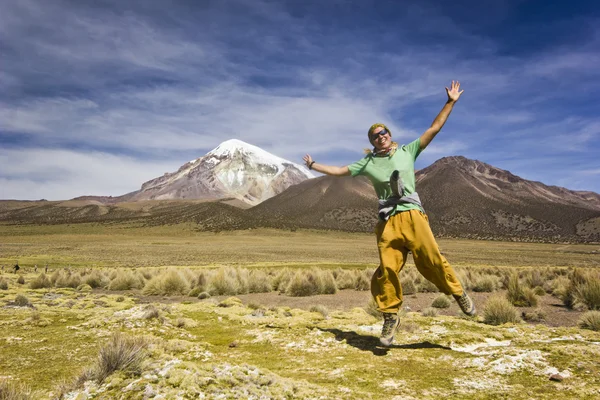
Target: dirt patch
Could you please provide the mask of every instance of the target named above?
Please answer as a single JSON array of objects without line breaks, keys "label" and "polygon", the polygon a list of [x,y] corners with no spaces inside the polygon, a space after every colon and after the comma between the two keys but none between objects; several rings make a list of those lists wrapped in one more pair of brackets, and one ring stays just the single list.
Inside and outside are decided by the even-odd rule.
[{"label": "dirt patch", "polygon": [[[321,305],[326,307],[330,310],[348,311],[354,308],[367,306],[371,298],[370,291],[341,290],[331,295],[318,295],[306,297],[291,297],[277,292],[245,294],[236,295],[245,305],[252,304],[268,307],[287,307],[307,310],[316,305]],[[531,322],[529,324],[541,324],[554,327],[563,326],[576,326],[583,312],[571,310],[564,306],[559,299],[550,295],[540,296],[538,308],[528,307],[519,307],[518,310],[522,313],[531,312],[537,309],[545,315],[545,321]],[[403,309],[410,312],[420,312],[431,306],[433,301],[441,293],[418,293],[404,297]],[[232,296],[217,296],[204,300],[183,296],[166,297],[162,296],[143,296],[139,294],[131,294],[142,303],[149,303],[153,302],[164,303],[194,302],[205,301],[220,301]],[[492,293],[470,293],[476,305],[479,314],[481,314],[488,298],[492,296],[505,296],[506,291],[497,291]],[[458,305],[452,301],[451,307],[444,309],[437,309],[440,315],[454,316],[462,315]]]}]

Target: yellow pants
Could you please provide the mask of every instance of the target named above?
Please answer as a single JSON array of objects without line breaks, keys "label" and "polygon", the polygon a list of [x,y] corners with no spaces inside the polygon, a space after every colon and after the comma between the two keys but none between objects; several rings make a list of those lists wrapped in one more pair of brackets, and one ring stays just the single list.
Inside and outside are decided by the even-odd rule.
[{"label": "yellow pants", "polygon": [[426,279],[430,281],[444,294],[463,295],[463,289],[453,269],[441,253],[430,228],[427,216],[418,210],[410,210],[395,214],[387,221],[380,221],[376,228],[376,232],[380,259],[380,265],[372,277],[371,291],[380,312],[397,313],[402,304],[402,291],[399,274],[406,262],[408,251],[412,252],[414,261],[417,269]]}]

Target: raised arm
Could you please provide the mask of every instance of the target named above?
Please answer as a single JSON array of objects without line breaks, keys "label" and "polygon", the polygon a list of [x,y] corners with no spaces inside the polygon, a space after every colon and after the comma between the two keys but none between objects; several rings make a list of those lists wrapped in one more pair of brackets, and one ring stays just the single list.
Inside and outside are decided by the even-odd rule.
[{"label": "raised arm", "polygon": [[308,168],[327,175],[336,176],[350,176],[350,171],[347,166],[342,167],[332,166],[316,163],[308,153],[303,158]]},{"label": "raised arm", "polygon": [[443,127],[452,110],[454,105],[464,91],[465,90],[460,91],[460,83],[457,81],[452,81],[451,87],[450,89],[446,88],[448,99],[446,103],[431,125],[420,137],[420,149],[424,150]]}]

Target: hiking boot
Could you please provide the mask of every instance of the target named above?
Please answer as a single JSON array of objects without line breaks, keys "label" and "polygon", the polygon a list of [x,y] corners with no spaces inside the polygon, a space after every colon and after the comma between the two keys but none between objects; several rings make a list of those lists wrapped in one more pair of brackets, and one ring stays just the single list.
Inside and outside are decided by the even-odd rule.
[{"label": "hiking boot", "polygon": [[474,303],[468,294],[464,291],[463,292],[462,296],[454,295],[453,296],[457,302],[463,313],[469,316],[474,316],[476,312],[475,306]]},{"label": "hiking boot", "polygon": [[383,313],[384,321],[381,335],[380,340],[381,344],[385,346],[390,346],[394,340],[394,336],[399,325],[400,320],[397,313]]}]

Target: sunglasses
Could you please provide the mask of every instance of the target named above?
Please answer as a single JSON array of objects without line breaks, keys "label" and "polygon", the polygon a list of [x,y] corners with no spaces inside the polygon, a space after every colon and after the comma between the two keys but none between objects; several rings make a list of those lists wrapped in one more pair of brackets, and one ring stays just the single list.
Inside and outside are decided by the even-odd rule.
[{"label": "sunglasses", "polygon": [[371,139],[374,140],[378,138],[379,136],[383,136],[389,133],[387,130],[387,129],[384,128],[383,130],[377,133],[373,133],[371,136]]}]

